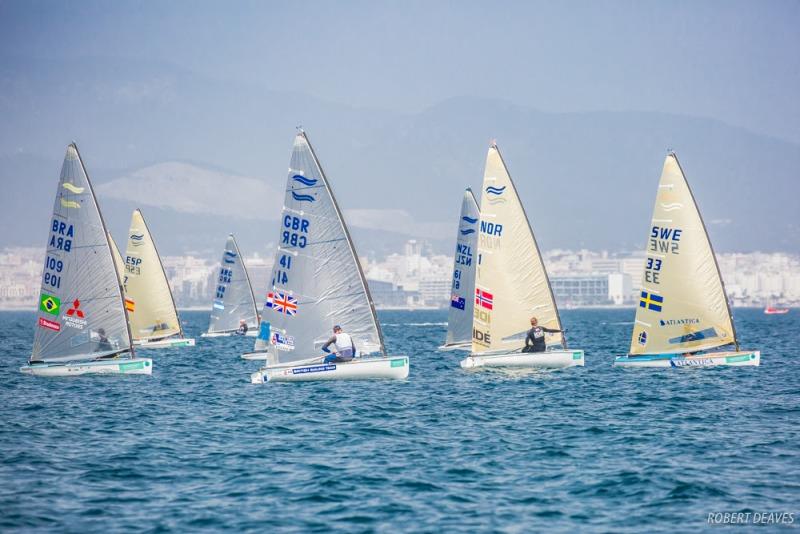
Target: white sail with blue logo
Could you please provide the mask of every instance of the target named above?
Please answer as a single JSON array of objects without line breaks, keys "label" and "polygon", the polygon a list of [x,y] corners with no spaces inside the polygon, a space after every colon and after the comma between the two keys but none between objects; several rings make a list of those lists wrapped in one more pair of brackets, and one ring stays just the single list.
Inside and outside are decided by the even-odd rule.
[{"label": "white sail with blue logo", "polygon": [[149,374],[151,370],[150,360],[133,358],[132,342],[123,301],[123,296],[104,222],[90,182],[75,143],[68,146],[62,168],[52,216],[49,222],[48,239],[37,316],[37,324],[29,366],[21,367],[21,372],[43,376],[62,376],[95,373],[120,373]]},{"label": "white sail with blue logo", "polygon": [[[510,175],[496,145],[489,147],[486,163],[482,191],[478,251],[479,259],[474,293],[475,307],[472,352],[520,349],[523,345],[530,317],[536,316],[540,326],[561,330],[560,317],[541,255],[528,219]],[[563,344],[562,334],[546,334],[548,344]]]},{"label": "white sail with blue logo", "polygon": [[660,180],[647,241],[645,264],[630,349],[631,355],[681,353],[708,349],[736,343],[735,331],[722,280],[707,232],[694,198],[675,154],[671,153],[666,158]]},{"label": "white sail with blue logo", "polygon": [[322,356],[321,347],[332,336],[332,327],[338,324],[351,336],[360,355],[375,353],[385,354],[383,338],[368,287],[347,229],[328,182],[304,132],[300,132],[295,138],[289,169],[284,202],[280,217],[280,228],[271,284],[261,316],[261,321],[255,347],[256,352],[266,352],[268,365],[289,364]]},{"label": "white sail with blue logo", "polygon": [[480,212],[476,199],[471,189],[467,188],[463,196],[460,214],[454,259],[453,273],[446,342],[442,349],[463,347],[468,350],[472,340],[472,327],[474,303],[474,292],[475,274],[477,262],[477,247]]},{"label": "white sail with blue logo", "polygon": [[212,304],[208,333],[230,333],[238,330],[243,320],[250,330],[258,327],[258,315],[255,299],[242,255],[233,235],[228,236],[222,256],[216,282],[214,286],[214,298]]},{"label": "white sail with blue logo", "polygon": [[183,338],[183,332],[166,274],[151,234],[140,210],[136,209],[132,214],[124,265],[125,269],[124,288],[127,309],[134,341],[144,343],[176,336]]}]

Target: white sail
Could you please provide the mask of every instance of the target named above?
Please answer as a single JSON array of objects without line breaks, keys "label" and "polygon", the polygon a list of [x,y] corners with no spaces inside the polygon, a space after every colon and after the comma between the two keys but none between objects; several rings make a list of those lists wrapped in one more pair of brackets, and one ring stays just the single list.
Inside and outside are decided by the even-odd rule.
[{"label": "white sail", "polygon": [[254,296],[243,258],[233,235],[228,236],[220,264],[211,312],[208,333],[233,332],[239,328],[240,321],[244,320],[249,328],[256,328],[258,324],[258,315]]},{"label": "white sail", "polygon": [[474,294],[475,274],[477,262],[477,248],[480,213],[477,202],[471,189],[467,188],[463,196],[458,228],[454,261],[450,306],[448,314],[448,324],[446,346],[471,342],[474,304]]},{"label": "white sail", "polygon": [[131,350],[131,340],[123,302],[122,293],[104,223],[89,179],[75,144],[70,144],[67,149],[61,172],[53,213],[49,225],[48,241],[41,288],[31,362],[51,362],[87,360]]},{"label": "white sail", "polygon": [[295,137],[288,176],[284,204],[281,215],[278,245],[272,275],[272,287],[268,293],[255,346],[256,351],[269,351],[272,363],[288,363],[321,355],[320,347],[332,334],[332,327],[338,324],[351,335],[359,352],[363,354],[378,352],[385,355],[382,335],[370,294],[350,237],[327,180],[305,134],[301,132]]},{"label": "white sail", "polygon": [[138,341],[164,338],[177,334],[182,334],[182,330],[168,281],[152,237],[140,211],[136,208],[132,215],[125,261],[125,269],[124,290],[133,339]]},{"label": "white sail", "polygon": [[660,180],[647,241],[645,266],[629,354],[667,354],[701,350],[735,343],[735,332],[723,284],[707,232],[688,184],[675,155],[670,153],[666,158]]},{"label": "white sail", "polygon": [[[536,316],[540,326],[561,330],[560,319],[547,274],[535,239],[517,192],[496,145],[489,148],[486,162],[480,206],[480,223],[478,245],[478,263],[475,284],[472,353],[515,350],[524,346],[530,318]],[[547,344],[565,344],[562,334],[546,334]]]}]

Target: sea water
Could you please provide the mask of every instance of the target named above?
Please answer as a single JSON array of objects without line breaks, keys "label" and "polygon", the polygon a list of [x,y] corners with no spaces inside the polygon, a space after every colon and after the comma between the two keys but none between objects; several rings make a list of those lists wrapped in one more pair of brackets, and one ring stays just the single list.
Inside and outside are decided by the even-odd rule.
[{"label": "sea water", "polygon": [[758,310],[735,310],[742,347],[762,350],[762,367],[640,370],[612,368],[614,357],[628,352],[633,310],[566,310],[563,315],[571,347],[586,350],[586,367],[554,371],[472,372],[459,369],[460,352],[436,352],[445,337],[445,312],[380,312],[388,351],[411,356],[411,376],[405,381],[324,382],[250,385],[249,375],[259,364],[238,357],[252,348],[253,338],[199,338],[207,323],[207,313],[183,312],[188,335],[197,336],[197,347],[139,352],[154,358],[154,375],[45,379],[18,373],[31,352],[35,314],[0,312],[0,530],[103,531],[190,531],[203,530],[396,532],[401,531],[689,531],[709,526],[710,513],[788,513],[800,523],[800,349],[800,318],[796,311],[784,316],[765,316]]}]

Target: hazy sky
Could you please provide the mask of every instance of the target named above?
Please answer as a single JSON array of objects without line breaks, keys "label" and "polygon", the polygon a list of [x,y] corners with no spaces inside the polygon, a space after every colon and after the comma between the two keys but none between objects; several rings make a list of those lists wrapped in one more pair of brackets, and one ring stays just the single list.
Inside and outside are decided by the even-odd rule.
[{"label": "hazy sky", "polygon": [[237,80],[270,89],[300,91],[331,101],[395,111],[414,112],[450,97],[464,95],[500,98],[547,111],[624,110],[660,111],[710,117],[799,144],[800,137],[800,1],[620,2],[251,2],[60,2],[0,1],[0,57],[59,59],[103,57],[166,61],[220,80]]}]

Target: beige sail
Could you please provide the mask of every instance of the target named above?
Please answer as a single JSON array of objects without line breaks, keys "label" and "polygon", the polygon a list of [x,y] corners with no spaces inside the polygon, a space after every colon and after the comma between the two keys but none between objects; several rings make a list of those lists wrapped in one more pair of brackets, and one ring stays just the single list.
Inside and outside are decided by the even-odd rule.
[{"label": "beige sail", "polygon": [[124,285],[126,306],[134,340],[143,340],[158,339],[182,333],[171,291],[156,248],[141,212],[137,208],[132,215],[128,243],[124,262],[125,270]]},{"label": "beige sail", "polygon": [[629,354],[667,354],[701,350],[735,343],[735,332],[722,281],[707,232],[688,184],[675,155],[670,153],[666,158],[660,180],[647,241],[645,266]]},{"label": "beige sail", "polygon": [[[561,323],[546,271],[530,225],[513,183],[496,145],[489,147],[486,163],[480,206],[480,224],[478,244],[478,264],[475,284],[472,353],[515,350],[523,347],[531,316],[535,316],[543,327],[561,329]],[[562,334],[547,334],[547,344],[563,343]]]}]

